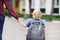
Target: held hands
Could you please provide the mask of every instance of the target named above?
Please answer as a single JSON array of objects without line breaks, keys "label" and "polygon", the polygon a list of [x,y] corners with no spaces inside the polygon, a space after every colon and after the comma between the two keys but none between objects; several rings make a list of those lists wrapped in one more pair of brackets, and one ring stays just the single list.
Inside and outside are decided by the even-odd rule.
[{"label": "held hands", "polygon": [[20,23],[20,19],[18,18],[17,22]]},{"label": "held hands", "polygon": [[26,25],[20,18],[16,21],[19,23],[24,27],[26,27]]}]

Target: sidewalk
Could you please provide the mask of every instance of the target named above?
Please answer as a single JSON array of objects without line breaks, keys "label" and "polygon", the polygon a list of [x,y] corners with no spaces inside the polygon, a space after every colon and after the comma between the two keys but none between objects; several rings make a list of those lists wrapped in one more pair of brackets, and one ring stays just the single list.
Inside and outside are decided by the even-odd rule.
[{"label": "sidewalk", "polygon": [[[10,18],[6,17],[4,26],[3,35],[3,40],[26,40],[27,28],[21,27],[23,26],[19,24],[14,18]],[[55,23],[57,22],[56,21],[54,22],[50,22],[43,20],[45,24],[46,28],[45,34],[46,36],[46,40],[60,40],[60,22]],[[22,18],[22,21],[26,23],[26,20]],[[27,19],[30,20],[32,19]]]}]

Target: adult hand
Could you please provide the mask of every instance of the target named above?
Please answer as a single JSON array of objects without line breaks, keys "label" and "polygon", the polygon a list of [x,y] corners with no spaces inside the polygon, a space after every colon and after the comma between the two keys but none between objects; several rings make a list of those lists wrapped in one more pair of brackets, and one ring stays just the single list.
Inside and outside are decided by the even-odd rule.
[{"label": "adult hand", "polygon": [[20,23],[20,19],[18,18],[17,22]]},{"label": "adult hand", "polygon": [[26,27],[26,24],[20,19],[18,19],[17,22],[19,23],[24,27]]}]

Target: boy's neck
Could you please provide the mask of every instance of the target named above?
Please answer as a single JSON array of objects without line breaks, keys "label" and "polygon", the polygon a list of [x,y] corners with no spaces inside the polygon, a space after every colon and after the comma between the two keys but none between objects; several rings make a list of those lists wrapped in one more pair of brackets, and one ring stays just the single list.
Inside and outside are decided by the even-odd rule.
[{"label": "boy's neck", "polygon": [[37,20],[41,20],[39,19],[34,19]]}]

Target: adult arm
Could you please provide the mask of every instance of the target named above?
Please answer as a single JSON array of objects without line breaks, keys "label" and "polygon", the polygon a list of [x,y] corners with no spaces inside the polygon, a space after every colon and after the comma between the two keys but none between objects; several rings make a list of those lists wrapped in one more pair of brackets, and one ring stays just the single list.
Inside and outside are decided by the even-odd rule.
[{"label": "adult arm", "polygon": [[20,19],[18,21],[23,27],[27,27],[25,23]]},{"label": "adult arm", "polygon": [[8,0],[4,0],[4,4],[5,4],[8,10],[13,17],[18,20],[18,15],[15,13]]},{"label": "adult arm", "polygon": [[27,23],[24,23],[20,18],[18,21],[22,26],[26,28],[30,27],[31,24],[29,20]]}]

